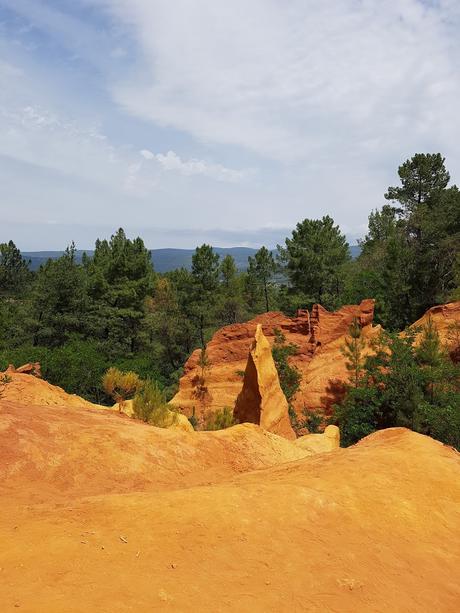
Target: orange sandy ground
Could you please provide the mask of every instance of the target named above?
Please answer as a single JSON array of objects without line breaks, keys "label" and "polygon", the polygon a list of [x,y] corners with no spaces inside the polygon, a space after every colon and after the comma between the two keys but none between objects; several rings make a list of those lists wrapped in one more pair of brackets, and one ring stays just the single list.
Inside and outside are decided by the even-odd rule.
[{"label": "orange sandy ground", "polygon": [[182,433],[159,430],[118,415],[86,408],[39,407],[2,401],[0,411],[0,612],[17,611],[38,613],[188,611],[277,612],[281,611],[403,613],[455,612],[460,609],[460,454],[432,440],[400,428],[374,434],[353,448],[307,457],[292,443],[267,434],[255,426],[239,426],[220,433]]}]

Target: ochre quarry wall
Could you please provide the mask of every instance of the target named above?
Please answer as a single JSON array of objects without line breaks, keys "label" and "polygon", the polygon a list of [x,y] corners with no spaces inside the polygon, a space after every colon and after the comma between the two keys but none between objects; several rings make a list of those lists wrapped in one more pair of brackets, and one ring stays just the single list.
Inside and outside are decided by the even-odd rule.
[{"label": "ochre quarry wall", "polygon": [[348,376],[341,348],[350,325],[355,317],[360,321],[365,339],[369,339],[378,334],[380,326],[373,326],[374,300],[368,299],[357,305],[344,306],[336,312],[329,312],[318,304],[310,311],[299,311],[296,317],[290,318],[279,312],[271,312],[260,315],[248,322],[226,326],[216,332],[207,346],[209,366],[205,375],[205,394],[200,386],[201,374],[199,363],[200,350],[194,351],[185,365],[178,392],[171,402],[190,416],[194,411],[197,417],[226,407],[233,408],[243,385],[243,375],[246,368],[249,351],[259,323],[270,345],[274,344],[276,328],[286,336],[286,342],[296,344],[298,353],[289,360],[302,374],[301,386],[293,402],[294,408],[300,413],[304,407],[329,409],[343,392],[343,383]]},{"label": "ochre quarry wall", "polygon": [[[199,350],[194,351],[185,365],[178,392],[172,401],[189,416],[195,410],[196,417],[226,407],[233,408],[243,385],[243,374],[246,368],[248,353],[259,323],[269,343],[273,345],[275,339],[274,330],[279,329],[285,336],[287,342],[295,344],[298,348],[297,354],[289,360],[303,374],[300,388],[293,401],[294,408],[300,414],[303,408],[331,410],[332,405],[341,398],[348,375],[345,359],[341,351],[351,323],[354,317],[358,318],[362,327],[363,337],[368,343],[380,333],[382,327],[373,324],[374,310],[374,300],[368,299],[357,305],[345,306],[335,312],[330,312],[319,305],[314,305],[311,311],[299,311],[296,317],[290,318],[279,312],[270,312],[259,316],[245,323],[226,326],[216,332],[207,347],[210,366],[205,378],[206,393],[201,395],[197,391],[200,379]],[[440,334],[441,340],[448,345],[454,358],[460,360],[460,329],[455,332],[454,325],[460,326],[460,301],[433,307],[412,326],[422,327],[430,316]]]},{"label": "ochre quarry wall", "polygon": [[460,362],[460,301],[435,306],[431,308],[418,320],[410,328],[422,329],[428,322],[430,318],[439,334],[442,343],[447,346],[451,356],[456,362]]}]

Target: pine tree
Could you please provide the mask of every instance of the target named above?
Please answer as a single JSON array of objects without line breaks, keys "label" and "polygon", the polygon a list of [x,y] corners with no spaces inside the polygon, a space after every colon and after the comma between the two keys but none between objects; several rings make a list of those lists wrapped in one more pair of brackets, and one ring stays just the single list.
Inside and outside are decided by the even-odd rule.
[{"label": "pine tree", "polygon": [[200,247],[197,247],[192,258],[192,276],[194,283],[194,292],[193,301],[195,318],[198,324],[198,328],[201,346],[205,347],[205,329],[212,320],[216,304],[219,279],[219,255],[214,252],[211,246],[204,244]]},{"label": "pine tree", "polygon": [[255,253],[254,257],[248,256],[248,276],[252,279],[254,284],[262,289],[265,303],[265,309],[267,313],[270,310],[269,297],[269,290],[272,279],[277,269],[276,263],[272,253],[264,246]]},{"label": "pine tree", "polygon": [[6,295],[13,294],[23,291],[31,280],[31,274],[29,270],[29,266],[30,262],[26,261],[22,256],[20,251],[16,246],[12,240],[7,243],[0,243],[0,294]]},{"label": "pine tree", "polygon": [[364,360],[363,351],[365,347],[365,342],[362,336],[362,329],[358,318],[355,316],[349,328],[349,334],[345,339],[345,344],[341,351],[346,359],[346,368],[350,373],[354,388],[359,387],[361,377],[364,367]]},{"label": "pine tree", "polygon": [[330,216],[325,216],[319,220],[306,219],[298,224],[292,233],[292,237],[285,240],[285,247],[278,246],[281,261],[284,265],[293,291],[304,296],[307,301],[325,304],[329,306],[334,306],[339,297],[341,290],[342,269],[350,260],[349,246],[343,234]]}]

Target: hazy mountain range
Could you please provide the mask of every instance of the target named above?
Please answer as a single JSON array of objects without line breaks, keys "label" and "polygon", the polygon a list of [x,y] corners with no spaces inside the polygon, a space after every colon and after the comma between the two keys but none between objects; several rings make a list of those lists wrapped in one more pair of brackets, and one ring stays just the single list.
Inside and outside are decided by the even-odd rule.
[{"label": "hazy mountain range", "polygon": [[[190,269],[192,262],[192,257],[195,251],[194,249],[187,249],[165,248],[163,249],[151,249],[152,262],[156,271],[162,273],[183,267]],[[238,270],[245,270],[247,267],[248,257],[254,255],[257,250],[253,248],[242,247],[220,248],[215,246],[214,251],[219,254],[221,258],[228,254],[233,256]],[[22,254],[25,259],[30,260],[30,266],[31,270],[36,270],[49,259],[56,259],[62,255],[64,251],[37,251],[33,252],[23,252]],[[359,245],[351,245],[350,250],[353,258],[357,257],[361,251]],[[84,250],[77,250],[76,255],[77,261],[81,261]],[[93,254],[92,249],[85,252],[89,255]]]}]

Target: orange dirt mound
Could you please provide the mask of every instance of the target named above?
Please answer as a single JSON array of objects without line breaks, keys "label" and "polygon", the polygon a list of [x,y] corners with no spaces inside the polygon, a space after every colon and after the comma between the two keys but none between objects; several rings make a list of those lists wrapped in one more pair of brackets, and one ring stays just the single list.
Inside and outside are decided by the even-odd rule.
[{"label": "orange dirt mound", "polygon": [[95,405],[76,395],[69,394],[64,390],[32,375],[7,371],[7,374],[11,381],[5,388],[2,398],[2,400],[26,404],[42,406],[59,406],[87,408],[103,408],[99,405]]},{"label": "orange dirt mound", "polygon": [[74,613],[146,611],[194,611],[277,612],[282,611],[399,613],[458,610],[460,599],[460,456],[455,451],[426,437],[401,429],[384,430],[367,438],[353,448],[297,459],[301,450],[295,444],[262,431],[256,426],[238,426],[219,433],[183,433],[158,430],[121,416],[95,410],[21,406],[3,401],[0,410],[0,543],[1,611],[21,611],[29,613]]},{"label": "orange dirt mound", "polygon": [[21,405],[7,401],[0,402],[0,491],[14,492],[15,497],[34,502],[69,499],[82,496],[175,488],[205,483],[240,472],[265,467],[311,455],[312,451],[299,447],[252,424],[239,425],[223,431],[192,433],[156,428],[114,412],[52,406]]}]

